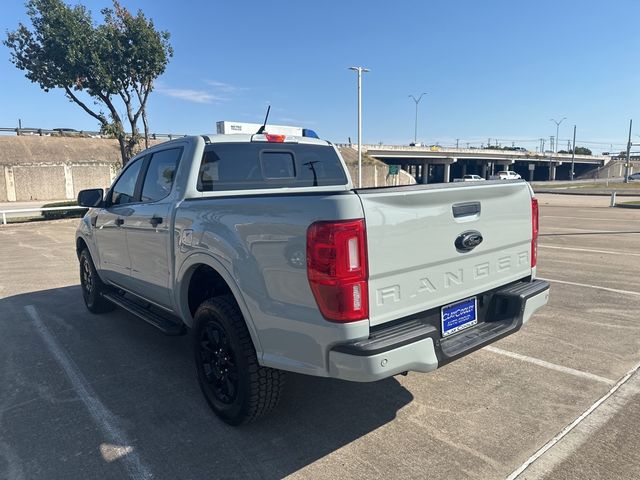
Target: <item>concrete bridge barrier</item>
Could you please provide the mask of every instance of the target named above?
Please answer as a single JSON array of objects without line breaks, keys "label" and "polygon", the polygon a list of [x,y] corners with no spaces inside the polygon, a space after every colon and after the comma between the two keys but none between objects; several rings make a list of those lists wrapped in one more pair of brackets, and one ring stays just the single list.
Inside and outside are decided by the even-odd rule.
[{"label": "concrete bridge barrier", "polygon": [[93,187],[107,188],[122,165],[117,140],[105,139],[63,137],[45,137],[25,135],[26,136],[0,136],[0,202],[75,199],[80,190]]},{"label": "concrete bridge barrier", "polygon": [[[50,137],[31,135],[21,136],[0,136],[0,202],[75,199],[79,191],[88,188],[108,188],[120,169],[121,164],[118,141],[110,139],[75,137]],[[411,184],[416,183],[414,178],[406,172],[400,171],[398,175],[390,176],[387,164],[365,156],[363,163],[363,186],[367,187]],[[357,153],[353,148],[343,147],[341,151],[353,179],[358,179],[357,160]],[[155,140],[154,145],[163,140]]]}]

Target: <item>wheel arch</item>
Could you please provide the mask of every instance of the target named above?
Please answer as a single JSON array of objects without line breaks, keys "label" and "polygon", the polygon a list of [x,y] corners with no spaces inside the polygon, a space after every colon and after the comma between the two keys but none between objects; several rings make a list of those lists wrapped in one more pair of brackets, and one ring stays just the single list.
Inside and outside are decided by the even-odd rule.
[{"label": "wheel arch", "polygon": [[[214,296],[218,295],[231,294],[240,308],[259,359],[261,359],[262,351],[257,331],[252,316],[236,281],[224,264],[214,257],[204,253],[195,253],[188,257],[182,264],[177,272],[175,287],[176,305],[181,318],[188,327],[193,327],[195,310],[199,304],[198,299],[204,300],[203,294],[211,290]],[[198,285],[193,282],[204,282],[210,282],[204,286]]]},{"label": "wheel arch", "polygon": [[79,236],[76,239],[76,253],[79,260],[81,252],[85,249],[89,249],[87,242],[85,241],[83,237]]},{"label": "wheel arch", "polygon": [[107,283],[101,273],[100,266],[100,262],[99,253],[96,247],[91,240],[93,237],[86,238],[82,235],[77,235],[76,240],[76,253],[78,260],[80,260],[80,256],[83,250],[87,250],[88,251],[97,273],[103,283]]}]

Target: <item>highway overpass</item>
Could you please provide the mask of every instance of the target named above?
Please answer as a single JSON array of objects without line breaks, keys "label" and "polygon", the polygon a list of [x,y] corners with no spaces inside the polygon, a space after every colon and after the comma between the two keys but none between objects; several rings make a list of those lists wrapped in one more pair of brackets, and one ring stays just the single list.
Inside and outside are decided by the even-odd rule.
[{"label": "highway overpass", "polygon": [[[467,174],[476,174],[486,178],[500,170],[513,170],[529,181],[570,179],[571,154],[542,153],[527,151],[519,151],[492,149],[460,149],[444,147],[431,147],[391,145],[363,145],[363,150],[371,157],[390,165],[400,165],[402,169],[413,175],[419,183],[448,182]],[[610,161],[610,156],[575,155],[574,170],[576,176],[606,164]],[[345,145],[357,149],[357,145],[353,145]]]}]

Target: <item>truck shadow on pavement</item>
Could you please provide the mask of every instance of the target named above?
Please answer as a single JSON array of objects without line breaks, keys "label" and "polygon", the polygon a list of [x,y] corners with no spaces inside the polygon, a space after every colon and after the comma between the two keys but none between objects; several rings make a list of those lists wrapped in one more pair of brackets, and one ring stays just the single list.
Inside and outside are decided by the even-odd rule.
[{"label": "truck shadow on pavement", "polygon": [[[271,415],[256,423],[234,428],[223,423],[210,411],[197,386],[189,337],[168,337],[122,310],[102,315],[92,315],[84,307],[78,285],[12,296],[0,300],[0,366],[9,360],[24,368],[6,375],[5,384],[14,386],[13,390],[0,391],[0,405],[12,414],[2,419],[3,436],[27,470],[36,458],[38,472],[51,478],[64,474],[68,478],[105,478],[125,473],[121,460],[108,462],[100,455],[101,430],[79,401],[73,404],[74,395],[65,374],[38,335],[25,307],[32,304],[45,326],[128,436],[135,450],[157,478],[281,478],[320,460],[306,475],[315,476],[334,476],[325,469],[330,465],[339,466],[338,472],[358,468],[354,460],[358,447],[357,443],[337,456],[324,458],[395,419],[398,411],[413,400],[412,394],[392,378],[374,383],[362,384],[289,374],[281,404]],[[56,425],[67,423],[78,426],[64,435],[48,429],[48,419],[55,419]],[[40,422],[41,435],[36,442],[25,428],[25,422]],[[60,466],[60,452],[76,460]],[[38,409],[41,414],[21,415],[21,408]],[[77,450],[79,443],[89,449],[89,455],[79,456]],[[17,381],[17,376],[32,376],[29,382]],[[61,402],[51,401],[61,395],[72,398]],[[39,393],[45,387],[49,393],[44,396]],[[51,450],[51,441],[58,446]]]}]

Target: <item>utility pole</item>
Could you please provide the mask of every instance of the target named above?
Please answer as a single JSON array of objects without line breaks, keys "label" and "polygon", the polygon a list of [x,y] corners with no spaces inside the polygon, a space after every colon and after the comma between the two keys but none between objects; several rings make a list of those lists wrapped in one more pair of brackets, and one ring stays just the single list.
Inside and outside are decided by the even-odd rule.
[{"label": "utility pole", "polygon": [[456,149],[460,148],[459,147],[459,139],[456,139]]},{"label": "utility pole", "polygon": [[575,147],[576,129],[576,125],[574,125],[573,138],[573,146],[571,150],[572,152],[571,171],[571,181],[575,180],[574,179],[574,169],[575,151]]},{"label": "utility pole", "polygon": [[362,72],[369,72],[369,70],[363,67],[349,67],[350,71],[351,70],[357,71],[357,83],[358,87],[357,91],[358,97],[358,188],[362,188],[362,118],[362,107],[361,88],[361,84]]},{"label": "utility pole", "polygon": [[488,137],[487,148],[490,148],[491,146],[491,138],[489,138]]},{"label": "utility pole", "polygon": [[413,95],[409,95],[409,97],[413,99],[415,103],[415,120],[414,139],[414,146],[417,142],[417,135],[418,113],[418,105],[424,95],[428,93],[424,92],[420,94],[420,96],[416,99]]},{"label": "utility pole", "polygon": [[630,120],[629,129],[629,133],[626,153],[625,166],[625,174],[624,183],[629,183],[629,179],[628,178],[629,174],[630,158],[631,141],[632,129],[632,119]]},{"label": "utility pole", "polygon": [[553,136],[551,136],[549,137],[550,141],[549,146],[550,144],[550,150],[555,153],[556,153],[555,142],[555,137]]}]

